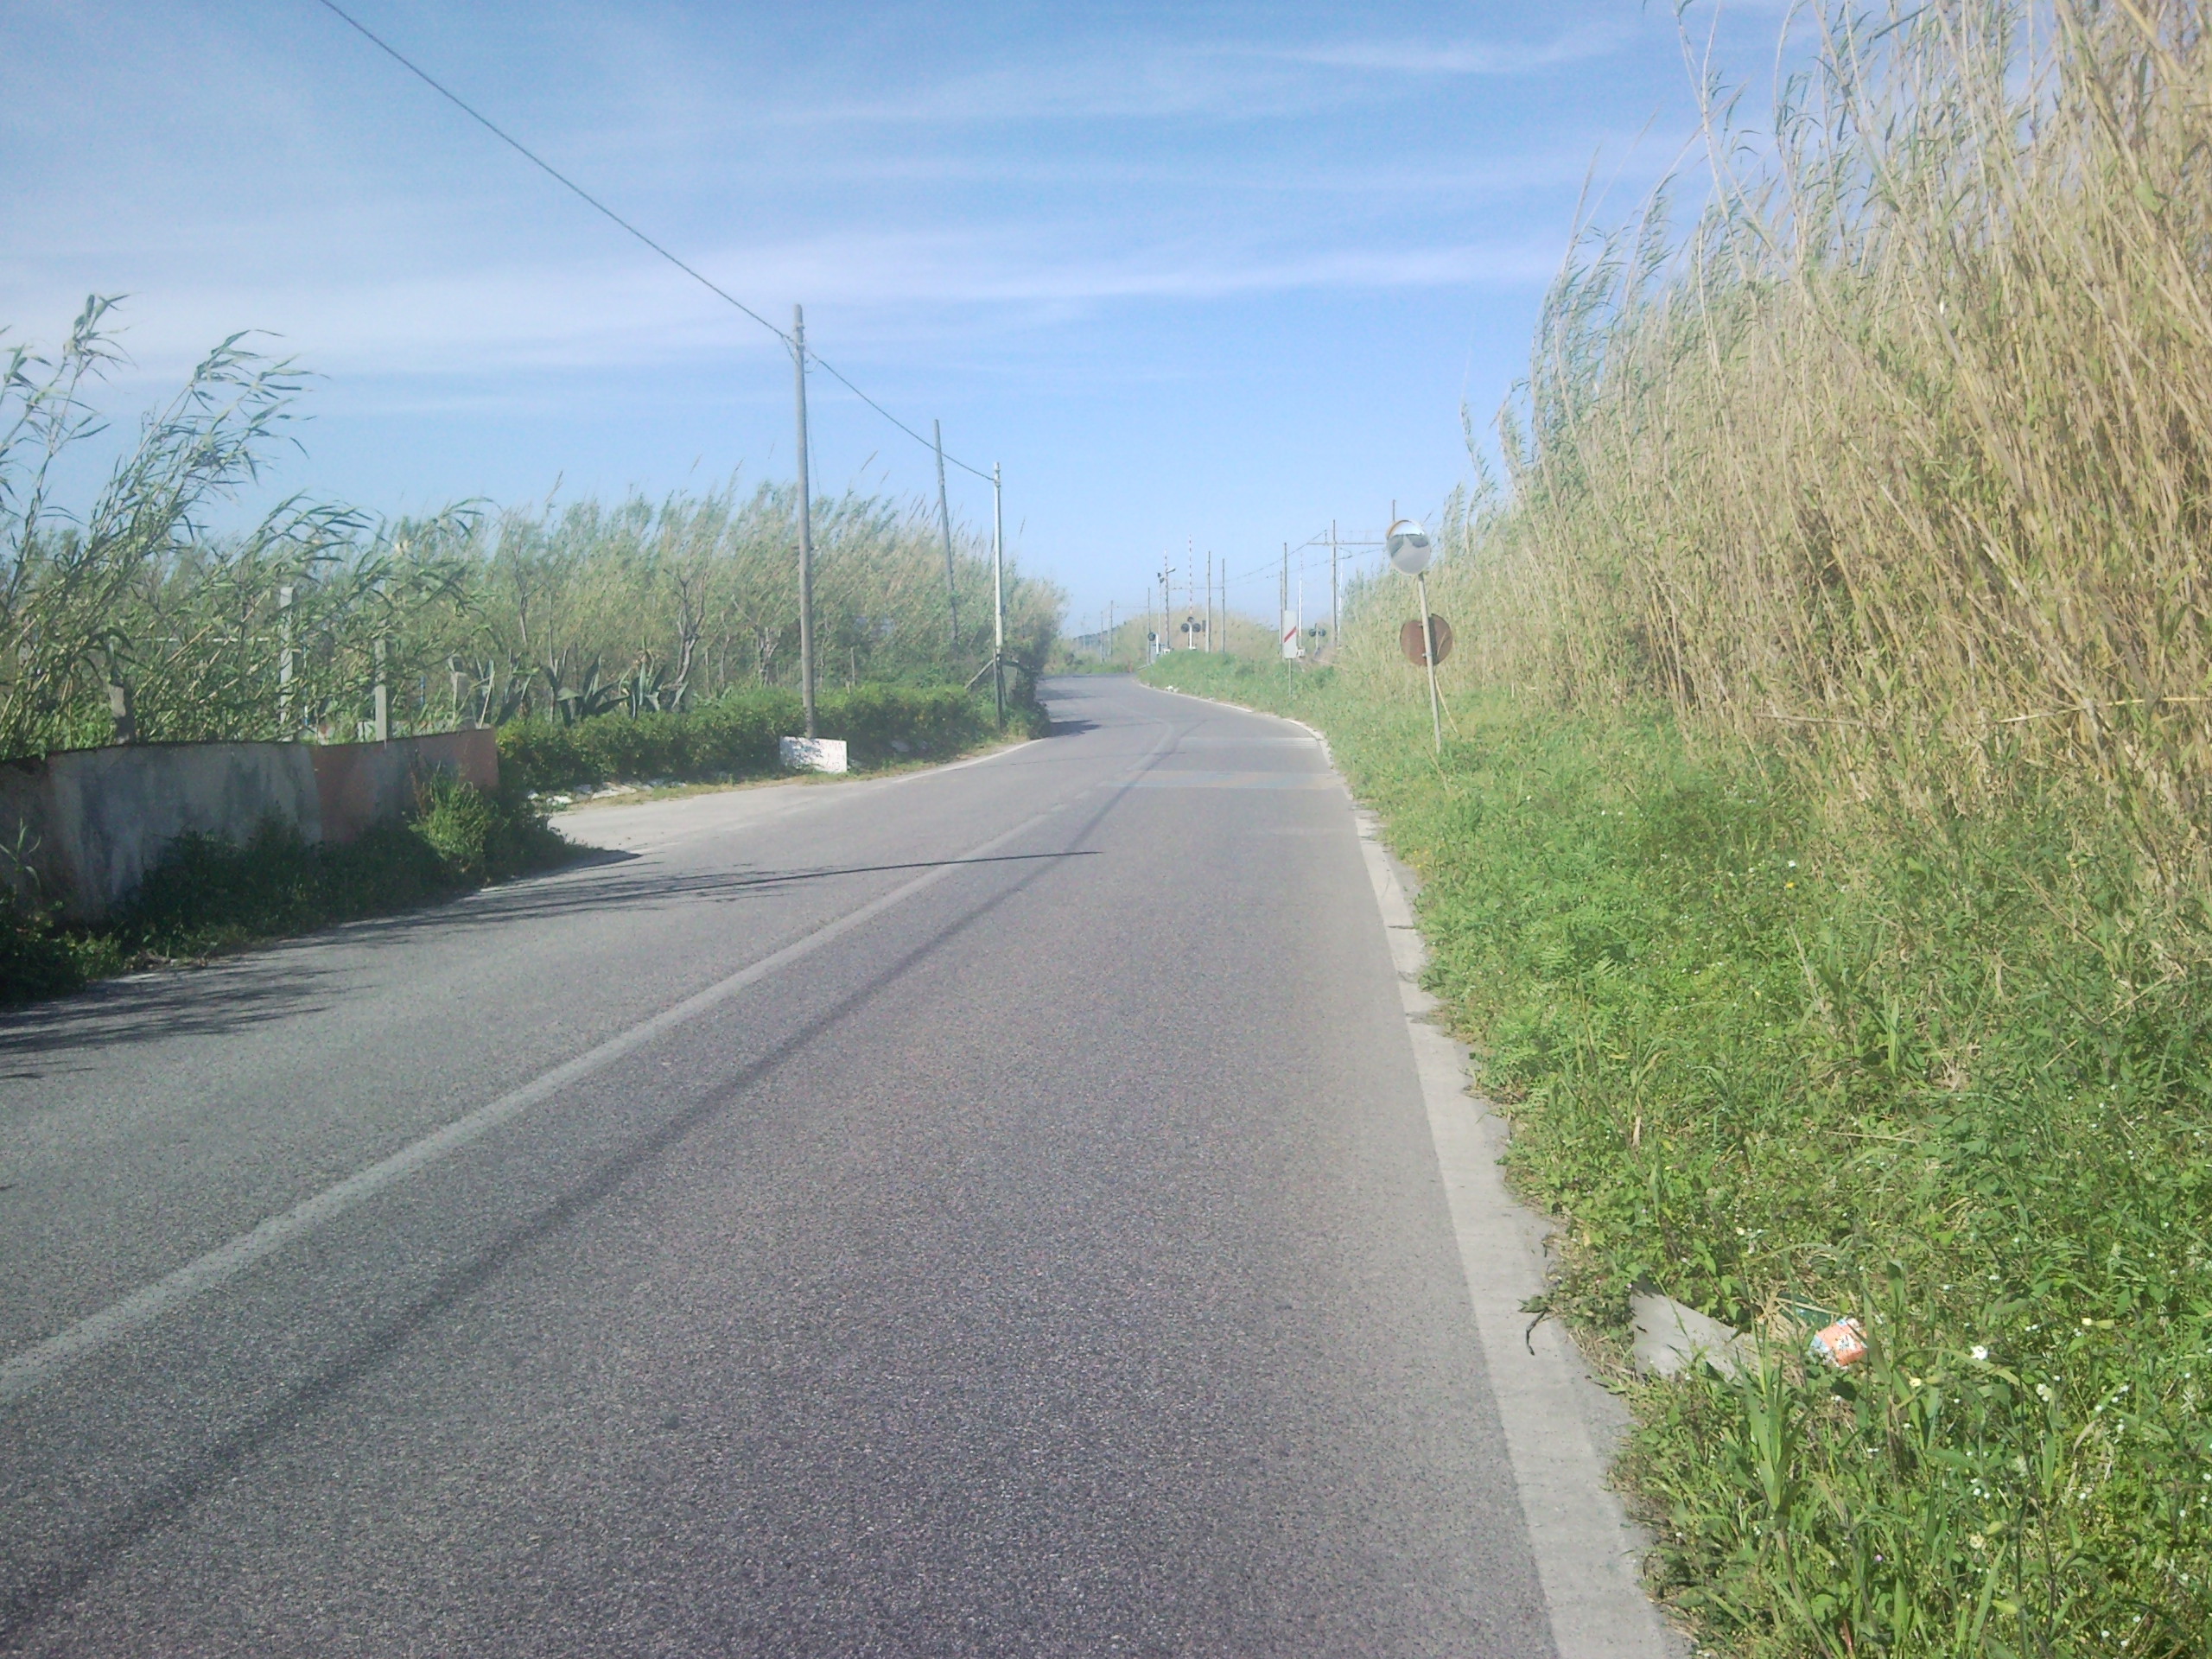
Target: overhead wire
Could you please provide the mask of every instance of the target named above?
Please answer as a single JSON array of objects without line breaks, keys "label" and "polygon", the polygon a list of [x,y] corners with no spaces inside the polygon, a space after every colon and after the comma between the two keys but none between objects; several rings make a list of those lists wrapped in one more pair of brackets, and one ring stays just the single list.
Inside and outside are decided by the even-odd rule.
[{"label": "overhead wire", "polygon": [[[789,347],[795,346],[792,335],[728,292],[533,151],[333,0],[315,1],[387,56],[603,217],[719,298],[769,331]],[[889,423],[925,448],[936,451],[937,446],[893,414],[810,347],[804,355]],[[993,475],[946,452],[944,461],[985,481],[992,481]]]}]

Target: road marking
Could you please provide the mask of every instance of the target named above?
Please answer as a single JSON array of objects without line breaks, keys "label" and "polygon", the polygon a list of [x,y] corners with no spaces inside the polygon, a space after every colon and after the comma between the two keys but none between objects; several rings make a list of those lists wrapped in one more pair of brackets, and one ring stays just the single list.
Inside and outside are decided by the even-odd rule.
[{"label": "road marking", "polygon": [[1333,790],[1338,785],[1333,775],[1323,772],[1228,772],[1192,769],[1173,772],[1155,772],[1126,784],[1129,788],[1207,788],[1281,790]]},{"label": "road marking", "polygon": [[66,1370],[158,1319],[162,1313],[235,1276],[304,1234],[367,1201],[404,1178],[474,1143],[494,1128],[756,983],[857,929],[975,860],[984,857],[1051,817],[1048,810],[939,865],[427,1135],[126,1296],[0,1363],[0,1405],[13,1404]]},{"label": "road marking", "polygon": [[1639,1585],[1637,1537],[1618,1497],[1605,1484],[1605,1463],[1593,1441],[1576,1390],[1591,1387],[1553,1321],[1529,1327],[1522,1306],[1542,1289],[1541,1224],[1510,1196],[1499,1172],[1503,1125],[1469,1091],[1466,1051],[1427,1016],[1441,1005],[1418,983],[1427,956],[1411,906],[1380,842],[1372,813],[1358,816],[1361,848],[1389,943],[1460,1258],[1559,1659],[1662,1659],[1681,1651]]},{"label": "road marking", "polygon": [[[1504,1127],[1469,1089],[1467,1051],[1428,1018],[1441,1004],[1419,985],[1428,953],[1408,900],[1380,840],[1376,816],[1362,810],[1356,817],[1362,852],[1400,985],[1401,1001],[1471,1306],[1559,1659],[1673,1659],[1684,1650],[1642,1590],[1638,1568],[1639,1541],[1618,1497],[1606,1484],[1605,1460],[1593,1440],[1577,1390],[1592,1388],[1554,1321],[1529,1326],[1522,1305],[1543,1289],[1541,1223],[1510,1195],[1499,1170]],[[1324,734],[1302,721],[1289,720],[1319,744],[1332,769],[1334,759]]]}]

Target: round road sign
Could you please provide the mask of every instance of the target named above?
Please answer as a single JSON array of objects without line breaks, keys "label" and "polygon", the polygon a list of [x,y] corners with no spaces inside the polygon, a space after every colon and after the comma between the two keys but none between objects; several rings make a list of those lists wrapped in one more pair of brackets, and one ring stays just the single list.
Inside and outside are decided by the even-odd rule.
[{"label": "round road sign", "polygon": [[[1418,666],[1427,665],[1427,658],[1422,624],[1421,619],[1410,619],[1403,624],[1401,632],[1402,649],[1408,661]],[[1435,641],[1437,663],[1440,666],[1449,656],[1454,641],[1452,629],[1445,619],[1432,613],[1427,620]]]}]

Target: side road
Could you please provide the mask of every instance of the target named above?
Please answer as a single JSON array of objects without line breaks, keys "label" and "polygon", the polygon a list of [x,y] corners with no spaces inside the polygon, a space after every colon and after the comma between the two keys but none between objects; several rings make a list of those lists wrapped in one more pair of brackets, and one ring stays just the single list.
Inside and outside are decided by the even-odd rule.
[{"label": "side road", "polygon": [[1514,1329],[1531,1242],[1502,1198],[1452,1059],[1408,1024],[1406,920],[1320,748],[1294,728],[1106,680],[1053,686],[1057,735],[972,764],[829,789],[763,790],[591,812],[607,860],[185,974],[116,982],[0,1023],[0,1652],[1244,1652],[1580,1656],[1665,1652],[1598,1481],[1592,1422],[1555,1351]]}]

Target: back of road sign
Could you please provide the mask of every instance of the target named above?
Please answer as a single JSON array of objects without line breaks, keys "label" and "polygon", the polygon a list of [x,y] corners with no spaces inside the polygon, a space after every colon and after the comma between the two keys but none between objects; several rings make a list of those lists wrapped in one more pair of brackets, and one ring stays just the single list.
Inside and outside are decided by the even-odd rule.
[{"label": "back of road sign", "polygon": [[[1408,661],[1420,667],[1427,664],[1427,647],[1421,619],[1408,619],[1402,626],[1401,632],[1402,651]],[[1453,641],[1452,631],[1444,618],[1431,613],[1427,620],[1435,642],[1436,661],[1440,665],[1449,658]]]}]

